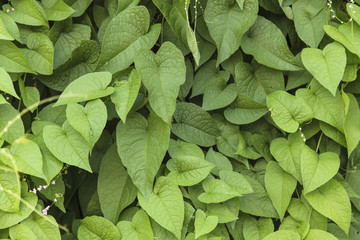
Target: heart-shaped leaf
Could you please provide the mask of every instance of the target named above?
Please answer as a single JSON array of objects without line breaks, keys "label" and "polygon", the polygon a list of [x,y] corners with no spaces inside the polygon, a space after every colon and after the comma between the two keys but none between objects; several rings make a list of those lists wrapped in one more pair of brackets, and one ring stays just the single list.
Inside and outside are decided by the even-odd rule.
[{"label": "heart-shaped leaf", "polygon": [[232,103],[235,99],[237,95],[238,91],[235,84],[228,84],[227,86],[227,82],[225,79],[221,78],[217,78],[209,84],[205,90],[203,99],[203,103],[202,108],[208,111],[211,110],[219,109],[227,106]]},{"label": "heart-shaped leaf", "polygon": [[119,231],[114,224],[113,224],[108,220],[102,217],[98,216],[92,216],[82,219],[81,222],[79,229],[78,227],[77,237],[79,240],[92,239],[107,239],[120,240],[121,236]]},{"label": "heart-shaped leaf", "polygon": [[142,240],[149,239],[154,239],[153,232],[150,221],[148,216],[144,210],[140,210],[132,217],[132,222],[128,221],[121,221],[117,224],[117,228],[118,228],[121,234],[122,239]]},{"label": "heart-shaped leaf", "polygon": [[204,187],[205,192],[201,194],[198,198],[201,202],[208,203],[217,203],[224,202],[232,198],[242,195],[230,186],[225,182],[221,180],[217,179],[205,179],[202,183],[203,189]]},{"label": "heart-shaped leaf", "polygon": [[200,209],[199,208],[196,212],[195,217],[195,221],[194,225],[195,229],[195,237],[196,239],[203,235],[204,235],[211,232],[213,230],[214,230],[218,223],[218,217],[216,216],[206,216],[205,212]]},{"label": "heart-shaped leaf", "polygon": [[341,80],[342,80],[345,69],[346,63],[346,56],[345,49],[340,43],[334,42],[327,45],[323,50],[310,48],[306,48],[302,50],[301,54],[301,58],[304,65],[307,70],[315,77],[318,82],[331,92],[335,97],[336,91]]},{"label": "heart-shaped leaf", "polygon": [[326,152],[319,155],[316,152],[306,145],[304,145],[302,150],[301,157],[301,172],[305,194],[310,192],[318,188],[327,182],[335,176],[339,169],[340,161],[339,157],[336,153],[332,152]]},{"label": "heart-shaped leaf", "polygon": [[274,225],[271,219],[269,218],[259,218],[259,220],[257,220],[253,217],[249,215],[245,217],[243,225],[243,231],[244,239],[247,240],[261,240],[269,234],[273,232],[274,230]]}]

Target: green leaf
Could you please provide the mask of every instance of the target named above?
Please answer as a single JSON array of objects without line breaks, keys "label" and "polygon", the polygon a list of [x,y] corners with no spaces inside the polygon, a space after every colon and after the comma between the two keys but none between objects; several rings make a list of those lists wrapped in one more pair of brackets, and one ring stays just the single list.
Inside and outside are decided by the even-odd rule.
[{"label": "green leaf", "polygon": [[112,222],[116,223],[120,214],[124,208],[131,204],[135,199],[137,194],[137,190],[124,167],[118,154],[116,144],[110,147],[104,156],[101,162],[98,180],[97,190],[99,195],[99,199],[101,210],[106,218]]},{"label": "green leaf", "polygon": [[[0,128],[2,132],[1,134],[2,134],[1,138],[10,143],[23,136],[24,134],[24,126],[18,111],[14,109],[11,105],[7,104],[1,104],[0,107]],[[10,123],[11,121],[11,125],[7,125]]]},{"label": "green leaf", "polygon": [[228,185],[234,190],[237,191],[242,197],[244,194],[248,194],[253,192],[253,190],[250,184],[242,174],[240,173],[228,170],[221,170],[219,174],[220,179],[226,183]]},{"label": "green leaf", "polygon": [[296,132],[299,127],[299,125],[305,122],[310,121],[313,117],[313,112],[312,110],[305,100],[297,96],[294,96],[284,91],[275,91],[268,95],[267,96],[267,106],[271,112],[271,116],[274,121],[281,129],[290,133]]},{"label": "green leaf", "polygon": [[265,175],[265,186],[271,200],[273,204],[279,215],[281,222],[289,205],[292,195],[295,190],[297,183],[296,179],[292,176],[284,171],[275,161],[270,161],[267,165]]},{"label": "green leaf", "polygon": [[288,140],[284,138],[277,138],[273,140],[270,145],[270,151],[279,164],[282,169],[297,179],[301,183],[302,183],[300,163],[302,158],[300,158],[302,150],[304,143],[303,139],[300,137],[298,133],[288,135]]},{"label": "green leaf", "polygon": [[310,86],[310,89],[306,89],[302,88],[297,90],[296,95],[302,98],[309,104],[313,111],[314,117],[319,120],[323,121],[336,128],[341,132],[343,132],[343,128],[345,119],[345,108],[344,103],[339,93],[334,97],[331,93],[317,82],[313,80]]},{"label": "green leaf", "polygon": [[9,229],[9,234],[11,239],[22,240],[38,240],[37,236],[34,233],[31,228],[30,228],[23,224],[17,224]]},{"label": "green leaf", "polygon": [[207,208],[206,215],[209,216],[216,216],[218,219],[218,223],[225,223],[232,222],[238,219],[237,214],[224,205],[220,203],[216,203],[218,204],[207,204],[206,207]]},{"label": "green leaf", "polygon": [[34,176],[41,178],[45,178],[45,177],[42,171],[43,162],[42,159],[42,155],[38,146],[36,143],[23,137],[22,137],[15,140],[12,144],[10,149],[2,149],[0,152],[0,161],[18,171]]},{"label": "green leaf", "polygon": [[[185,147],[191,151],[175,153],[177,154],[172,154],[172,150],[173,146],[171,146],[177,143],[174,141],[170,141],[169,152],[172,158],[167,162],[166,166],[171,172],[166,176],[173,181],[178,185],[185,186],[191,186],[196,184],[200,182],[208,176],[211,170],[214,166],[214,164],[204,160],[204,155],[200,156],[200,157],[192,152],[190,147]],[[198,152],[202,150],[194,144],[183,143],[187,145],[192,145],[195,149],[196,147]]]},{"label": "green leaf", "polygon": [[17,46],[13,43],[9,41],[1,40],[0,41],[0,66],[4,68],[8,72],[13,72],[18,73],[23,72],[34,73],[34,72],[29,65],[26,60],[24,56]]},{"label": "green leaf", "polygon": [[64,20],[69,17],[69,16],[75,12],[74,9],[73,9],[63,2],[63,0],[42,0],[41,3],[47,16],[48,20],[55,21],[60,21]]},{"label": "green leaf", "polygon": [[2,91],[11,95],[19,99],[20,99],[15,90],[14,87],[13,83],[9,75],[4,68],[0,67],[0,80],[1,78],[0,85],[0,91]]},{"label": "green leaf", "polygon": [[[10,34],[12,39],[11,40],[16,39],[17,41],[21,43],[23,41],[21,41],[19,29],[17,25],[13,19],[6,13],[1,11],[0,14],[0,19],[2,23],[6,29],[6,31]],[[6,40],[10,40],[11,39],[4,39]]]},{"label": "green leaf", "polygon": [[239,5],[230,0],[210,0],[206,5],[204,14],[204,18],[210,34],[212,38],[215,42],[218,50],[218,55],[216,64],[217,66],[232,55],[239,47],[244,34],[254,23],[256,19],[258,11],[258,0],[245,0],[242,10]]},{"label": "green leaf", "polygon": [[322,230],[316,229],[310,229],[309,232],[305,238],[305,240],[336,240],[339,239],[330,233]]},{"label": "green leaf", "polygon": [[154,0],[153,2],[160,11],[175,34],[187,48],[191,51],[195,61],[198,66],[200,59],[200,54],[197,41],[195,34],[190,25],[187,13],[188,9],[188,5],[186,1],[162,0]]},{"label": "green leaf", "polygon": [[338,88],[338,86],[342,79],[345,70],[346,62],[346,57],[345,48],[340,44],[335,42],[333,43],[327,44],[323,50],[318,49],[304,48],[301,53],[301,59],[306,69],[315,77],[317,81],[327,89],[335,96]]},{"label": "green leaf", "polygon": [[205,90],[203,100],[202,108],[208,111],[211,110],[219,109],[225,107],[229,105],[236,99],[238,91],[235,84],[231,84],[227,85],[227,81],[225,79],[221,78],[217,78],[208,85]]},{"label": "green leaf", "polygon": [[139,203],[142,208],[147,212],[149,216],[153,219],[161,226],[175,235],[178,240],[180,240],[181,234],[181,230],[183,225],[184,217],[184,203],[182,194],[179,188],[175,185],[168,179],[165,177],[159,177],[156,182],[153,190],[147,201],[139,190],[138,197]]},{"label": "green leaf", "polygon": [[[3,189],[5,189],[5,191],[0,191],[0,210],[7,212],[19,212],[21,188],[20,181],[16,172],[12,169],[2,164],[0,164],[0,184]],[[12,194],[6,191],[7,190],[12,192]]]},{"label": "green leaf", "polygon": [[11,1],[11,4],[15,10],[8,13],[11,18],[15,20],[15,22],[22,24],[34,26],[43,26],[47,27],[49,26],[46,17],[45,13],[41,6],[38,2],[31,0],[13,0],[15,1]]},{"label": "green leaf", "polygon": [[214,164],[215,164],[215,166],[211,171],[211,173],[217,176],[219,176],[219,172],[223,170],[227,170],[232,171],[233,169],[232,165],[228,158],[220,153],[213,150],[212,146],[208,151],[206,155],[206,161],[208,161]]},{"label": "green leaf", "polygon": [[224,181],[217,179],[205,179],[202,183],[203,189],[204,187],[205,192],[201,194],[198,198],[201,202],[207,203],[217,203],[226,201],[230,199],[238,196],[242,196],[243,195],[234,189]]},{"label": "green leaf", "polygon": [[286,41],[285,37],[277,26],[273,23],[262,16],[258,16],[257,19],[250,29],[243,37],[241,47],[243,51],[247,54],[253,55],[256,61],[271,68],[274,68],[280,70],[295,71],[302,70],[302,67],[298,64],[290,50]]},{"label": "green leaf", "polygon": [[7,30],[5,25],[2,20],[0,16],[0,39],[3,40],[12,40],[10,41],[14,40],[14,39]]},{"label": "green leaf", "polygon": [[111,101],[115,104],[115,108],[117,113],[123,122],[124,122],[125,124],[127,115],[134,104],[136,99],[137,98],[141,83],[141,78],[139,74],[136,70],[137,69],[133,69],[128,79],[129,80],[123,80],[117,83],[114,88],[115,90],[113,94],[111,96]]},{"label": "green leaf", "polygon": [[119,230],[108,220],[102,217],[96,216],[92,216],[90,217],[86,217],[79,222],[81,222],[80,227],[79,226],[77,233],[78,240],[99,239],[97,240],[106,239],[120,240],[121,236]]},{"label": "green leaf", "polygon": [[142,81],[144,85],[149,92],[149,101],[150,105],[156,114],[165,122],[169,124],[171,123],[171,119],[176,107],[176,99],[178,95],[180,87],[185,82],[186,74],[186,69],[183,55],[179,49],[177,49],[175,45],[169,42],[165,42],[161,46],[156,55],[151,50],[147,50],[139,52],[134,59],[135,65],[141,76]]},{"label": "green leaf", "polygon": [[86,141],[79,132],[78,132],[66,121],[62,127],[49,125],[44,128],[43,131],[44,142],[53,155],[61,161],[70,165],[73,165],[86,170],[92,173],[90,166],[88,156],[90,151],[88,143]]},{"label": "green leaf", "polygon": [[40,101],[40,94],[37,88],[35,87],[31,87],[25,86],[24,80],[20,79],[18,80],[20,93],[21,95],[21,99],[22,99],[25,106],[32,112],[37,108]]},{"label": "green leaf", "polygon": [[344,101],[345,107],[345,115],[344,130],[347,147],[348,157],[350,157],[351,153],[354,151],[358,144],[360,140],[360,122],[357,120],[360,119],[360,111],[358,103],[356,98],[352,94],[348,93],[342,92],[342,96]]},{"label": "green leaf", "polygon": [[214,145],[217,137],[219,136],[219,130],[217,127],[215,122],[209,114],[205,110],[198,106],[192,103],[180,102],[176,104],[176,109],[174,114],[174,118],[176,122],[172,124],[172,132],[179,137],[184,140],[201,146],[208,147]]},{"label": "green leaf", "polygon": [[36,235],[37,239],[50,239],[59,240],[61,239],[60,230],[56,221],[54,217],[50,216],[46,216],[46,218],[45,219],[42,215],[38,215],[37,213],[32,213],[29,218],[26,219],[20,223],[28,227]]},{"label": "green leaf", "polygon": [[318,188],[326,183],[335,176],[339,169],[340,161],[339,157],[336,153],[332,152],[326,152],[319,155],[316,152],[306,145],[304,145],[302,150],[301,157],[301,173],[303,182],[304,190],[304,194],[309,193]]},{"label": "green leaf", "polygon": [[313,208],[321,214],[333,221],[347,234],[348,234],[350,226],[351,216],[351,204],[345,189],[343,187],[338,181],[332,179],[328,182],[319,188],[305,195],[306,200],[308,201]]},{"label": "green leaf", "polygon": [[28,48],[24,48],[20,49],[32,69],[37,72],[41,74],[47,75],[51,75],[53,72],[54,48],[54,46],[49,37],[44,34],[40,33],[30,33],[26,38],[24,42]]},{"label": "green leaf", "polygon": [[170,130],[169,126],[153,113],[150,114],[147,120],[139,113],[135,113],[128,116],[128,120],[126,124],[119,122],[116,131],[118,153],[130,177],[135,185],[144,196],[147,200],[148,199],[153,188],[154,179],[159,169],[168,148],[170,137]]},{"label": "green leaf", "polygon": [[92,2],[92,0],[65,0],[65,4],[66,2],[71,8],[75,10],[75,12],[70,16],[73,17],[79,17],[83,15],[86,10]]},{"label": "green leaf", "polygon": [[112,75],[108,72],[96,72],[94,73],[90,73],[82,76],[69,84],[62,93],[57,101],[54,106],[64,105],[65,104],[86,101],[99,98],[110,95],[114,92],[114,88],[110,87],[107,87],[111,81]]},{"label": "green leaf", "polygon": [[360,8],[357,4],[353,4],[350,2],[349,1],[346,5],[346,9],[350,17],[354,20],[355,20],[356,23],[360,24],[360,18],[359,14]]},{"label": "green leaf", "polygon": [[201,236],[209,233],[213,230],[214,230],[218,223],[218,217],[214,216],[207,216],[203,210],[199,209],[196,211],[194,227],[195,229],[195,239],[199,238]]},{"label": "green leaf", "polygon": [[279,230],[277,231],[272,233],[266,236],[263,240],[301,240],[300,235],[297,233],[291,230]]},{"label": "green leaf", "polygon": [[251,140],[252,134],[249,132],[244,132],[241,134],[240,132],[239,137],[239,142],[237,150],[234,154],[238,154],[246,158],[255,160],[261,157],[261,156],[251,145],[250,138]]},{"label": "green leaf", "polygon": [[132,222],[126,221],[121,221],[116,225],[119,230],[123,239],[141,240],[146,239],[152,239],[154,238],[152,229],[149,218],[145,212],[144,210],[139,210],[133,217]]},{"label": "green leaf", "polygon": [[0,229],[5,229],[17,224],[25,219],[29,217],[29,216],[33,211],[36,205],[38,199],[36,195],[34,193],[28,192],[27,184],[23,182],[21,184],[21,198],[19,212],[13,213],[0,210]]},{"label": "green leaf", "polygon": [[[158,39],[161,29],[160,24],[155,24],[151,26],[149,31],[150,18],[148,10],[145,6],[137,6],[135,7],[127,8],[110,21],[106,29],[99,59],[96,69],[99,71],[107,71],[114,73],[125,69],[131,65],[135,56],[139,51],[141,49],[146,49],[148,50],[152,48]],[[115,39],[124,39],[121,41],[112,41]]]},{"label": "green leaf", "polygon": [[243,226],[243,230],[244,240],[261,240],[271,233],[274,232],[274,225],[271,219],[269,218],[259,218],[259,220],[257,220],[253,217],[251,216],[247,216],[244,221]]},{"label": "green leaf", "polygon": [[312,48],[316,48],[319,44],[323,37],[325,33],[322,27],[327,23],[326,18],[327,10],[326,4],[326,0],[324,0],[313,2],[310,0],[306,1],[296,1],[292,4],[292,8],[294,16],[294,22],[296,31],[301,40]]},{"label": "green leaf", "polygon": [[290,230],[298,233],[301,237],[301,239],[304,239],[308,232],[310,228],[310,225],[308,221],[300,221],[300,222],[296,220],[292,217],[291,216],[287,216],[280,225],[279,230]]}]

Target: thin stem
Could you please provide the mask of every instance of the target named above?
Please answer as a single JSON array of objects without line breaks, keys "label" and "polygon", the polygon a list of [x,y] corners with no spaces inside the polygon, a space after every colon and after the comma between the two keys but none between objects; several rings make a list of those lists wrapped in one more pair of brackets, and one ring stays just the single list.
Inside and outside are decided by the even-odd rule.
[{"label": "thin stem", "polygon": [[316,148],[316,152],[318,152],[318,151],[321,141],[323,134],[323,132],[322,132],[319,138]]}]

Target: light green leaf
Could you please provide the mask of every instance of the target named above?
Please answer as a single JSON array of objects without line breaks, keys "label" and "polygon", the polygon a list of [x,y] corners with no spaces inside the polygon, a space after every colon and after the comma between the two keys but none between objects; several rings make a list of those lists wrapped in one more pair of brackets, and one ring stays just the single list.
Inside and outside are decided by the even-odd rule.
[{"label": "light green leaf", "polygon": [[198,106],[192,103],[180,102],[176,104],[176,109],[174,114],[174,118],[176,122],[172,124],[172,132],[179,137],[184,140],[201,146],[208,147],[214,145],[217,137],[219,136],[219,130],[217,127],[215,122],[209,114],[205,110]]},{"label": "light green leaf", "polygon": [[10,2],[12,6],[15,10],[8,13],[11,18],[15,20],[15,22],[22,24],[34,26],[44,26],[48,27],[49,26],[46,17],[45,13],[41,6],[38,2],[31,0],[14,0]]},{"label": "light green leaf", "polygon": [[79,240],[87,240],[92,239],[101,240],[105,239],[120,240],[121,236],[119,230],[108,220],[102,217],[96,216],[90,216],[92,217],[87,217],[79,221],[81,222],[80,227],[79,227],[77,232],[77,236]]},{"label": "light green leaf", "polygon": [[238,154],[246,158],[255,160],[261,157],[261,156],[251,145],[251,144],[250,140],[252,136],[251,132],[244,132],[241,134],[240,132],[239,137],[239,142],[237,150],[234,154]]},{"label": "light green leaf", "polygon": [[312,110],[305,100],[297,96],[294,96],[284,91],[275,91],[268,95],[267,96],[267,106],[271,112],[271,116],[274,121],[281,129],[290,133],[296,132],[299,127],[299,125],[305,122],[310,121],[313,117],[313,112]]},{"label": "light green leaf", "polygon": [[61,161],[70,165],[73,165],[86,170],[92,172],[89,162],[88,156],[90,151],[88,143],[86,141],[79,132],[77,132],[67,121],[63,124],[62,128],[58,126],[53,126],[49,125],[44,128],[43,131],[44,142],[53,155]]},{"label": "light green leaf", "polygon": [[48,20],[55,21],[60,21],[64,20],[69,17],[69,16],[75,12],[76,11],[63,2],[63,0],[42,0],[41,3],[47,16]]},{"label": "light green leaf", "polygon": [[296,95],[297,96],[301,97],[309,104],[313,111],[314,117],[319,120],[323,121],[336,128],[343,133],[343,129],[345,118],[345,108],[344,103],[339,93],[334,97],[331,93],[317,82],[313,80],[311,84],[309,89],[302,88],[297,90]]},{"label": "light green leaf", "polygon": [[355,20],[356,23],[360,24],[360,18],[359,14],[360,8],[357,4],[358,4],[360,3],[354,4],[352,2],[348,2],[346,5],[346,9],[350,17],[354,20]]},{"label": "light green leaf", "polygon": [[117,113],[123,122],[124,122],[125,124],[127,115],[134,104],[136,99],[137,98],[141,83],[141,78],[139,74],[136,70],[137,69],[133,69],[128,79],[129,80],[123,80],[117,83],[114,88],[115,90],[113,94],[111,96],[111,101],[115,104],[115,108]]},{"label": "light green leaf", "polygon": [[181,41],[191,52],[197,65],[199,65],[200,53],[198,47],[197,41],[194,30],[191,28],[187,13],[189,4],[186,3],[186,1],[168,0],[154,0],[153,2],[156,6],[161,12],[174,33]]},{"label": "light green leaf", "polygon": [[172,139],[170,139],[170,142],[168,150],[169,155],[173,158],[176,158],[189,155],[193,156],[196,158],[200,159],[204,159],[204,155],[203,151],[200,147],[195,144],[190,143],[179,140],[176,141]]},{"label": "light green leaf", "polygon": [[34,233],[31,228],[30,228],[23,224],[17,224],[9,229],[9,234],[11,239],[22,240],[38,240],[37,236]]},{"label": "light green leaf", "polygon": [[248,32],[243,36],[241,47],[243,51],[247,54],[253,55],[256,61],[271,68],[274,68],[280,70],[295,71],[302,70],[302,67],[298,64],[293,55],[289,49],[285,37],[277,26],[273,23],[262,16],[258,16],[256,22],[252,26]]},{"label": "light green leaf", "polygon": [[232,165],[229,159],[225,156],[220,153],[213,150],[213,148],[210,148],[207,153],[206,156],[206,161],[208,161],[214,164],[215,164],[215,166],[211,171],[211,173],[217,176],[219,176],[219,172],[223,170],[227,170],[232,171],[233,169]]},{"label": "light green leaf", "polygon": [[34,73],[34,72],[29,65],[26,60],[24,56],[17,46],[13,43],[9,41],[4,40],[0,40],[0,66],[4,68],[8,72],[13,72],[18,73],[23,72]]},{"label": "light green leaf", "polygon": [[243,232],[244,240],[261,240],[271,233],[274,232],[274,225],[271,218],[259,218],[259,220],[257,220],[253,217],[251,216],[247,216],[244,221],[243,226]]},{"label": "light green leaf", "polygon": [[[6,191],[0,191],[0,210],[7,212],[19,212],[21,188],[20,181],[19,177],[18,176],[14,170],[2,164],[0,164],[0,183],[1,187]],[[12,194],[8,192],[7,191],[7,190],[12,192]]]},{"label": "light green leaf", "polygon": [[220,203],[216,203],[218,204],[207,204],[206,207],[207,208],[206,215],[209,216],[216,216],[218,219],[218,223],[225,223],[232,222],[238,219],[238,213],[236,213],[232,211],[226,206]]},{"label": "light green leaf", "polygon": [[150,114],[147,120],[139,113],[135,113],[128,116],[129,121],[125,124],[119,121],[116,131],[118,153],[130,177],[135,185],[144,196],[147,200],[148,199],[153,188],[154,179],[159,169],[168,148],[170,137],[170,130],[169,126],[153,113]]},{"label": "light green leaf", "polygon": [[51,75],[53,72],[54,48],[54,46],[49,37],[44,34],[40,33],[33,33],[28,34],[24,42],[25,42],[27,48],[20,49],[32,69],[37,72],[44,75]]},{"label": "light green leaf", "polygon": [[308,232],[310,228],[310,225],[308,221],[298,221],[293,218],[294,217],[288,216],[287,216],[280,225],[279,230],[290,230],[298,233],[301,237],[301,239],[304,239]]},{"label": "light green leaf", "polygon": [[301,157],[300,159],[301,153],[304,143],[303,139],[300,136],[298,132],[294,134],[289,134],[288,139],[282,138],[277,138],[273,140],[270,145],[270,151],[279,164],[286,172],[290,174],[298,180],[301,184],[302,182],[300,165]]},{"label": "light green leaf", "polygon": [[152,239],[154,238],[152,229],[149,218],[145,212],[144,210],[140,210],[132,217],[132,222],[126,221],[121,221],[116,225],[119,230],[123,239],[139,240]]},{"label": "light green leaf", "polygon": [[17,25],[13,19],[6,13],[1,11],[0,14],[0,19],[2,23],[6,29],[6,31],[10,34],[13,39],[10,40],[12,40],[14,39],[21,43],[22,42],[21,39],[19,29]]},{"label": "light green leaf", "polygon": [[178,95],[180,87],[185,81],[186,73],[186,69],[183,55],[179,49],[177,49],[175,45],[169,42],[165,42],[161,46],[156,55],[151,50],[147,50],[139,52],[134,59],[135,65],[141,76],[143,84],[149,92],[149,101],[150,105],[156,114],[165,122],[169,124],[171,123],[171,119],[176,107],[176,99]]},{"label": "light green leaf", "polygon": [[[3,136],[2,134],[1,138],[10,143],[24,135],[24,126],[22,120],[18,117],[20,116],[18,111],[14,109],[11,105],[7,104],[1,104],[0,107],[0,131],[1,129]],[[8,125],[9,121],[13,122],[12,123],[9,127]]]},{"label": "light green leaf", "polygon": [[251,186],[244,176],[240,173],[228,170],[221,170],[219,174],[221,180],[225,182],[228,185],[234,190],[237,191],[242,197],[244,194],[248,194],[253,192],[253,190]]},{"label": "light green leaf", "polygon": [[205,179],[202,183],[203,189],[204,187],[205,192],[201,194],[198,198],[201,202],[207,203],[217,203],[226,201],[230,199],[238,196],[242,196],[242,194],[237,191],[225,182],[221,180],[217,179]]},{"label": "light green leaf", "polygon": [[221,78],[217,78],[209,84],[205,90],[203,100],[202,108],[208,111],[211,110],[219,109],[227,106],[231,104],[236,98],[238,91],[235,84],[231,84],[227,85],[227,81],[225,79]]},{"label": "light green leaf", "polygon": [[256,19],[258,11],[258,0],[245,0],[242,10],[239,5],[230,0],[211,0],[207,2],[204,14],[204,18],[210,34],[212,38],[215,42],[218,50],[218,55],[216,64],[217,66],[232,55],[239,47],[244,34],[254,23]]},{"label": "light green leaf", "polygon": [[348,196],[345,189],[343,187],[338,181],[332,179],[328,182],[319,188],[305,195],[306,200],[308,201],[313,208],[321,214],[333,221],[347,234],[348,234],[350,226],[351,216],[351,204]]},{"label": "light green leaf", "polygon": [[64,105],[70,103],[86,101],[99,98],[110,95],[114,92],[114,88],[110,87],[107,87],[111,81],[112,75],[108,72],[96,72],[94,73],[90,73],[82,76],[69,84],[62,93],[57,101],[54,106]]},{"label": "light green leaf", "polygon": [[326,0],[322,0],[314,2],[310,0],[305,1],[296,1],[292,4],[292,8],[294,16],[294,22],[296,31],[301,40],[312,48],[316,48],[319,44],[323,37],[325,33],[322,27],[327,23],[326,18],[327,13]]},{"label": "light green leaf", "polygon": [[305,240],[337,240],[339,239],[330,233],[322,230],[316,229],[310,229],[309,232],[305,238]]},{"label": "light green leaf", "polygon": [[40,94],[37,88],[35,87],[31,87],[25,86],[24,81],[25,80],[20,79],[18,80],[20,93],[21,95],[21,99],[22,99],[25,106],[32,112],[37,108],[40,101]]},{"label": "light green leaf", "polygon": [[46,218],[36,213],[32,213],[29,218],[26,219],[20,223],[28,227],[36,235],[37,239],[52,240],[59,240],[61,239],[60,230],[54,217],[50,216],[46,216]]},{"label": "light green leaf", "polygon": [[0,91],[2,91],[11,95],[19,99],[19,97],[16,92],[14,88],[14,87],[13,83],[9,75],[4,68],[0,67],[0,77],[1,81],[0,82]]},{"label": "light green leaf", "polygon": [[263,240],[301,240],[300,235],[297,233],[291,230],[279,230],[277,231],[272,233],[266,236]]},{"label": "light green leaf", "polygon": [[120,214],[124,208],[131,204],[135,200],[137,193],[137,189],[132,182],[127,172],[123,166],[120,158],[118,154],[116,145],[115,144],[109,148],[101,162],[98,180],[97,190],[99,195],[99,199],[101,210],[106,218],[112,222],[116,223]]},{"label": "light green leaf", "polygon": [[42,159],[42,155],[38,146],[36,143],[24,137],[22,137],[15,140],[12,144],[10,149],[2,149],[0,152],[0,161],[18,171],[34,176],[41,178],[45,178],[45,177],[42,171],[43,162]]},{"label": "light green leaf", "polygon": [[360,119],[360,111],[358,103],[356,98],[352,94],[348,93],[342,92],[342,96],[344,101],[345,107],[345,115],[344,130],[347,146],[348,158],[357,146],[360,140],[360,122],[357,120]]},{"label": "light green leaf", "polygon": [[3,40],[12,40],[10,41],[14,40],[14,39],[7,30],[6,27],[1,18],[0,19],[0,39]]},{"label": "light green leaf", "polygon": [[292,176],[284,171],[275,161],[269,161],[266,167],[265,178],[265,186],[271,200],[273,204],[279,215],[281,222],[289,205],[292,195],[295,190],[297,183],[296,179]]},{"label": "light green leaf", "polygon": [[338,88],[338,86],[342,79],[345,70],[346,62],[346,56],[345,49],[340,43],[334,42],[325,46],[323,50],[318,49],[304,48],[301,53],[301,59],[306,69],[315,77],[317,81],[327,89],[335,96]]},{"label": "light green leaf", "polygon": [[326,183],[335,176],[339,169],[340,161],[339,157],[336,153],[332,152],[326,152],[319,155],[316,152],[306,145],[304,145],[302,150],[301,157],[301,173],[303,182],[304,190],[304,194],[309,193],[318,188]]},{"label": "light green leaf", "polygon": [[75,12],[70,16],[73,17],[79,17],[83,15],[86,10],[92,2],[92,0],[65,0],[65,4],[66,2],[71,8],[75,10]]},{"label": "light green leaf", "polygon": [[138,194],[138,198],[140,206],[146,211],[151,218],[155,220],[158,224],[174,234],[178,240],[180,240],[181,234],[181,230],[183,225],[184,217],[184,203],[182,194],[179,188],[175,185],[168,179],[165,177],[159,177],[156,182],[153,190],[147,201],[140,191]]},{"label": "light green leaf", "polygon": [[199,238],[201,236],[209,233],[213,230],[214,230],[218,223],[218,217],[216,216],[206,216],[205,212],[200,209],[199,209],[196,211],[195,220],[194,226],[195,230],[195,239]]},{"label": "light green leaf", "polygon": [[68,105],[67,103],[66,113],[67,119],[70,125],[84,137],[87,142],[90,142],[91,129],[89,121],[87,116],[84,111],[84,107],[82,105],[75,103],[69,103]]},{"label": "light green leaf", "polygon": [[[148,50],[152,48],[158,39],[161,29],[160,24],[153,24],[149,31],[150,18],[148,10],[145,6],[137,6],[135,7],[127,8],[110,21],[106,29],[99,59],[96,69],[99,71],[107,71],[114,73],[125,69],[131,65],[135,56],[139,51],[141,49],[146,49]],[[112,41],[115,39],[124,39],[121,41]]]}]

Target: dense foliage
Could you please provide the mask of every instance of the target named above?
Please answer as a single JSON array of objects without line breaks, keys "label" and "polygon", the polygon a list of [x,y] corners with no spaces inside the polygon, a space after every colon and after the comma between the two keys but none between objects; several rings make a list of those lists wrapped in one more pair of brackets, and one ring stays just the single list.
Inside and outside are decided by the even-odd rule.
[{"label": "dense foliage", "polygon": [[0,0],[0,103],[0,238],[23,240],[41,239],[176,240],[227,240],[301,240],[360,239],[360,156],[360,110],[358,102],[360,95],[360,81],[357,76],[360,58],[360,1],[291,0],[12,0]]}]

